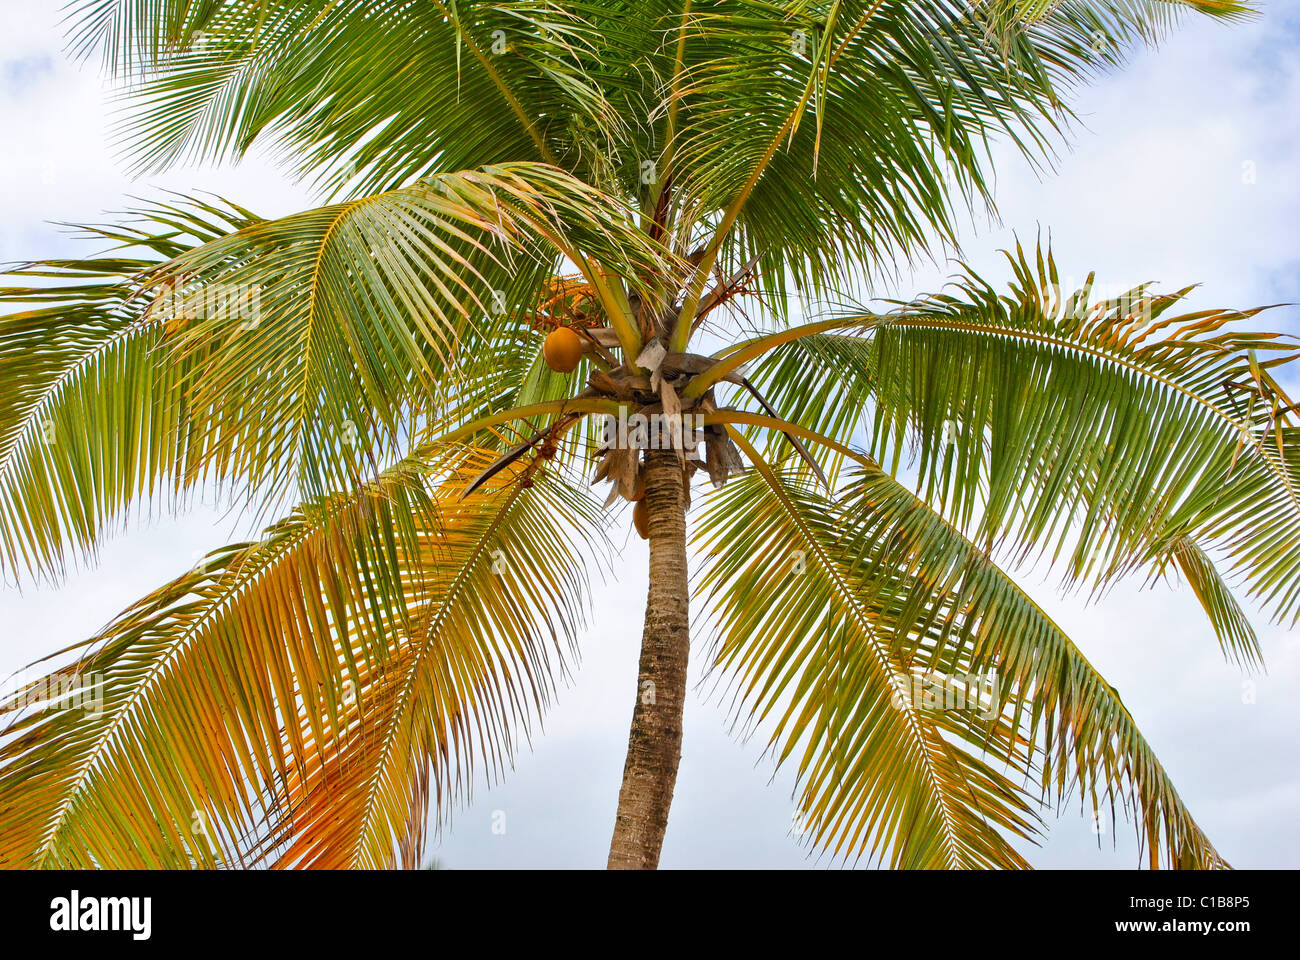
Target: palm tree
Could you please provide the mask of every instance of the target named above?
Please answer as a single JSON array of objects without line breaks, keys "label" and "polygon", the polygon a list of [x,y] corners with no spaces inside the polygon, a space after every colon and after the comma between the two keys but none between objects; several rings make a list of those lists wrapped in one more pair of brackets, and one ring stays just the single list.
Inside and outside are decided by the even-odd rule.
[{"label": "palm tree", "polygon": [[1187,293],[1063,291],[1050,250],[1011,251],[1012,285],[1003,293],[967,270],[946,293],[871,309],[859,295],[902,261],[954,249],[960,212],[991,204],[989,143],[1009,143],[1046,166],[1071,119],[1065,95],[1191,11],[1228,20],[1248,12],[1234,0],[871,0],[726,0],[419,2],[99,0],[73,16],[72,45],[123,81],[125,151],[140,172],[192,159],[225,160],[265,143],[322,191],[330,205],[270,221],[226,200],[174,197],[89,231],[106,253],[12,266],[0,334],[0,560],[11,579],[55,577],[139,504],[182,508],[193,493],[217,488],[273,522],[258,541],[229,545],[137,603],[4,704],[12,719],[0,744],[0,863],[11,866],[419,866],[429,825],[472,783],[500,775],[565,676],[589,603],[588,573],[609,565],[611,510],[629,503],[650,550],[639,679],[608,865],[657,866],[680,756],[693,599],[710,624],[708,657],[744,729],[762,729],[778,762],[795,765],[802,836],[837,857],[905,867],[1023,867],[1044,804],[1074,797],[1096,816],[1130,816],[1151,866],[1223,866],[1115,691],[998,563],[1055,558],[1071,582],[1100,591],[1122,576],[1184,577],[1230,658],[1253,665],[1260,649],[1231,584],[1281,621],[1300,617],[1300,460],[1295,407],[1275,378],[1295,343],[1241,327],[1256,311],[1177,311]]}]

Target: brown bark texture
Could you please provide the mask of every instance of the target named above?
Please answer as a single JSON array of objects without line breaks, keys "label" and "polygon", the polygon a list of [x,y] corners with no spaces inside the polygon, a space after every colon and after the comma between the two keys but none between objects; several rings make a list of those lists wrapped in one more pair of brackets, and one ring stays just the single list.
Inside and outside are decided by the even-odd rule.
[{"label": "brown bark texture", "polygon": [[689,599],[685,542],[686,506],[682,462],[675,450],[651,450],[646,453],[645,475],[649,533],[649,580],[635,706],[608,865],[611,869],[655,869],[658,864],[680,760],[690,638],[689,627]]}]

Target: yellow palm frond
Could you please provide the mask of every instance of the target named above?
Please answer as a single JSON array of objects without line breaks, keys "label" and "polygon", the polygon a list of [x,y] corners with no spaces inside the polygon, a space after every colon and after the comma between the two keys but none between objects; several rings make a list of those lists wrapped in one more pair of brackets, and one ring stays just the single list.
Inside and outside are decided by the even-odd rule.
[{"label": "yellow palm frond", "polygon": [[[94,711],[31,705],[31,686],[3,705],[14,717],[0,749],[0,808],[7,811],[0,865],[173,867],[289,861],[316,864],[386,866],[423,836],[423,797],[445,801],[468,784],[479,766],[497,772],[510,755],[518,735],[549,699],[582,611],[582,555],[592,544],[588,501],[576,488],[543,473],[525,488],[508,472],[463,501],[459,493],[496,451],[452,447],[407,463],[357,492],[313,504],[276,525],[258,542],[225,548],[195,570],[145,598],[82,647],[67,669],[100,696]],[[333,806],[347,783],[354,789],[346,810]],[[332,807],[328,817],[310,814],[322,802]]]}]

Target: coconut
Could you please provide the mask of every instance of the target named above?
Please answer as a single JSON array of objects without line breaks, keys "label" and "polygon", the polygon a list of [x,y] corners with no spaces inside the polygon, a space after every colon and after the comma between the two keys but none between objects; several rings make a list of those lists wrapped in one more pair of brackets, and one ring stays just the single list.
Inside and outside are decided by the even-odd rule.
[{"label": "coconut", "polygon": [[578,365],[583,353],[582,341],[572,329],[565,327],[557,327],[546,337],[543,347],[543,356],[546,363],[553,371],[561,373],[571,373]]},{"label": "coconut", "polygon": [[633,511],[633,523],[639,535],[642,539],[648,539],[648,510],[645,499],[636,501]]}]

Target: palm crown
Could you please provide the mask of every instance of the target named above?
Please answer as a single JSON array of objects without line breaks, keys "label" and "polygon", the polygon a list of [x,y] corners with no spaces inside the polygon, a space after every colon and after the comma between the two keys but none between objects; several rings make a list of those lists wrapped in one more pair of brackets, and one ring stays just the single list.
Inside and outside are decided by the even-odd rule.
[{"label": "palm crown", "polygon": [[[872,2],[397,2],[112,0],[82,5],[71,42],[127,82],[126,153],[141,171],[194,158],[232,158],[265,141],[331,197],[330,205],[270,221],[230,202],[177,197],[90,232],[112,248],[99,256],[13,266],[0,328],[0,562],[12,578],[56,574],[133,503],[220,484],[264,511],[297,503],[256,542],[231,545],[138,602],[69,655],[63,673],[103,689],[97,711],[33,701],[45,678],[13,695],[0,752],[0,863],[13,866],[418,866],[429,819],[474,778],[499,771],[556,691],[584,622],[588,570],[608,562],[608,508],[629,499],[650,545],[650,586],[630,742],[609,864],[656,865],[679,760],[692,587],[711,624],[711,655],[741,720],[764,730],[778,759],[798,767],[797,803],[812,842],[838,856],[904,867],[1026,866],[1016,845],[1041,831],[1041,804],[1071,795],[1130,814],[1153,866],[1221,866],[1115,691],[993,559],[1051,555],[1081,584],[1179,571],[1232,659],[1252,664],[1260,652],[1229,579],[1280,620],[1300,617],[1300,475],[1294,406],[1274,377],[1295,345],[1241,326],[1255,311],[1178,312],[1183,295],[1139,288],[1109,301],[1062,288],[1049,250],[1015,250],[1005,294],[968,272],[947,292],[877,311],[845,306],[807,319],[792,303],[843,300],[893,263],[955,243],[954,218],[971,205],[990,205],[988,143],[1002,139],[1043,162],[1069,119],[1064,94],[1190,9],[1229,20],[1245,12],[1234,0],[876,0]],[[638,414],[699,428],[699,460],[684,441],[643,451],[602,424]],[[913,695],[912,675],[970,696],[977,709],[946,709]],[[687,580],[686,511],[691,510],[700,569]],[[592,465],[610,500],[592,498]]]}]

